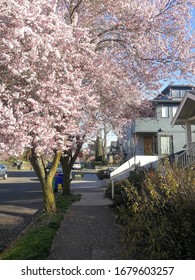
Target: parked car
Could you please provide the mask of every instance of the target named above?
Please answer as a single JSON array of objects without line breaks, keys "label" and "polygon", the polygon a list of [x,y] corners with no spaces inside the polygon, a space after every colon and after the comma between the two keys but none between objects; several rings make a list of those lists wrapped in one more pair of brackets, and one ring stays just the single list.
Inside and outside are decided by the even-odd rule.
[{"label": "parked car", "polygon": [[[57,168],[56,173],[63,173],[62,167],[60,163],[59,163]],[[52,162],[48,162],[47,166],[46,167],[46,171],[49,172],[50,168],[51,168]]]},{"label": "parked car", "polygon": [[0,164],[0,177],[1,177],[5,180],[6,180],[8,176],[7,173],[7,169],[6,165],[2,164]]},{"label": "parked car", "polygon": [[80,161],[75,161],[75,163],[73,165],[72,169],[77,170],[81,170],[82,169],[82,165]]}]

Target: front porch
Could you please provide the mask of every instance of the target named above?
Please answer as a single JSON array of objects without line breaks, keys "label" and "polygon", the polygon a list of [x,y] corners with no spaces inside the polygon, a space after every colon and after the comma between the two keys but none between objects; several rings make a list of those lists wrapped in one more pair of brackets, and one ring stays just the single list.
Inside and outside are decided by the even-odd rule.
[{"label": "front porch", "polygon": [[182,154],[178,156],[177,163],[183,168],[185,168],[191,165],[195,162],[195,142],[193,138],[193,133],[195,133],[195,91],[191,91],[186,93],[174,117],[171,123],[173,125],[171,126],[177,125],[181,125],[186,128],[185,129],[186,149]]},{"label": "front porch", "polygon": [[190,143],[192,144],[189,149],[184,152],[178,156],[178,158],[176,160],[177,165],[181,166],[182,168],[186,168],[190,166],[195,163],[195,143]]}]

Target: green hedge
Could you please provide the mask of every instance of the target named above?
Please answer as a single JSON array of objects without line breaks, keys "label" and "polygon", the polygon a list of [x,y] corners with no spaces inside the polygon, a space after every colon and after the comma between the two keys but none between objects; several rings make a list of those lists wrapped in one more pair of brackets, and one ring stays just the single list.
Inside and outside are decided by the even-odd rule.
[{"label": "green hedge", "polygon": [[176,167],[171,167],[167,161],[158,171],[152,170],[147,170],[136,168],[129,176],[128,180],[124,180],[120,182],[121,188],[125,193],[126,199],[123,205],[118,206],[118,217],[125,227],[124,243],[125,245],[125,258],[148,259],[195,259],[195,186],[194,169],[183,170]]}]

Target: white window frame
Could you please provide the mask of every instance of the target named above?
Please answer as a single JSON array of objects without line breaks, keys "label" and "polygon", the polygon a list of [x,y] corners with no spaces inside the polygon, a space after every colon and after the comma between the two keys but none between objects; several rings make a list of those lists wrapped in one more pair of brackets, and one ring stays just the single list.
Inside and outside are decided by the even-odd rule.
[{"label": "white window frame", "polygon": [[163,155],[169,155],[173,153],[173,136],[171,135],[160,135],[160,154]]}]

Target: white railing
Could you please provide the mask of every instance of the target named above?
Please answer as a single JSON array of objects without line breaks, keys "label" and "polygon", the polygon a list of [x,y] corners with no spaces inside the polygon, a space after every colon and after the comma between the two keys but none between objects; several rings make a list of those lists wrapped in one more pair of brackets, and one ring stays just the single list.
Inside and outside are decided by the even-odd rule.
[{"label": "white railing", "polygon": [[135,165],[143,166],[148,167],[146,166],[151,166],[156,167],[158,159],[158,156],[136,156],[127,161],[112,172],[109,179],[117,181],[128,177],[129,173],[129,171],[134,169],[135,167]]},{"label": "white railing", "polygon": [[190,146],[190,148],[182,153],[182,154],[179,155],[177,159],[177,165],[178,165],[183,168],[186,168],[194,163],[195,163],[195,143],[191,143]]},{"label": "white railing", "polygon": [[133,170],[135,167],[135,165],[143,166],[147,168],[147,167],[151,167],[156,168],[158,163],[158,156],[134,156],[134,157],[127,161],[123,164],[120,166],[110,174],[110,179],[112,183],[112,199],[114,199],[114,182],[127,178],[129,175],[130,170]]}]

